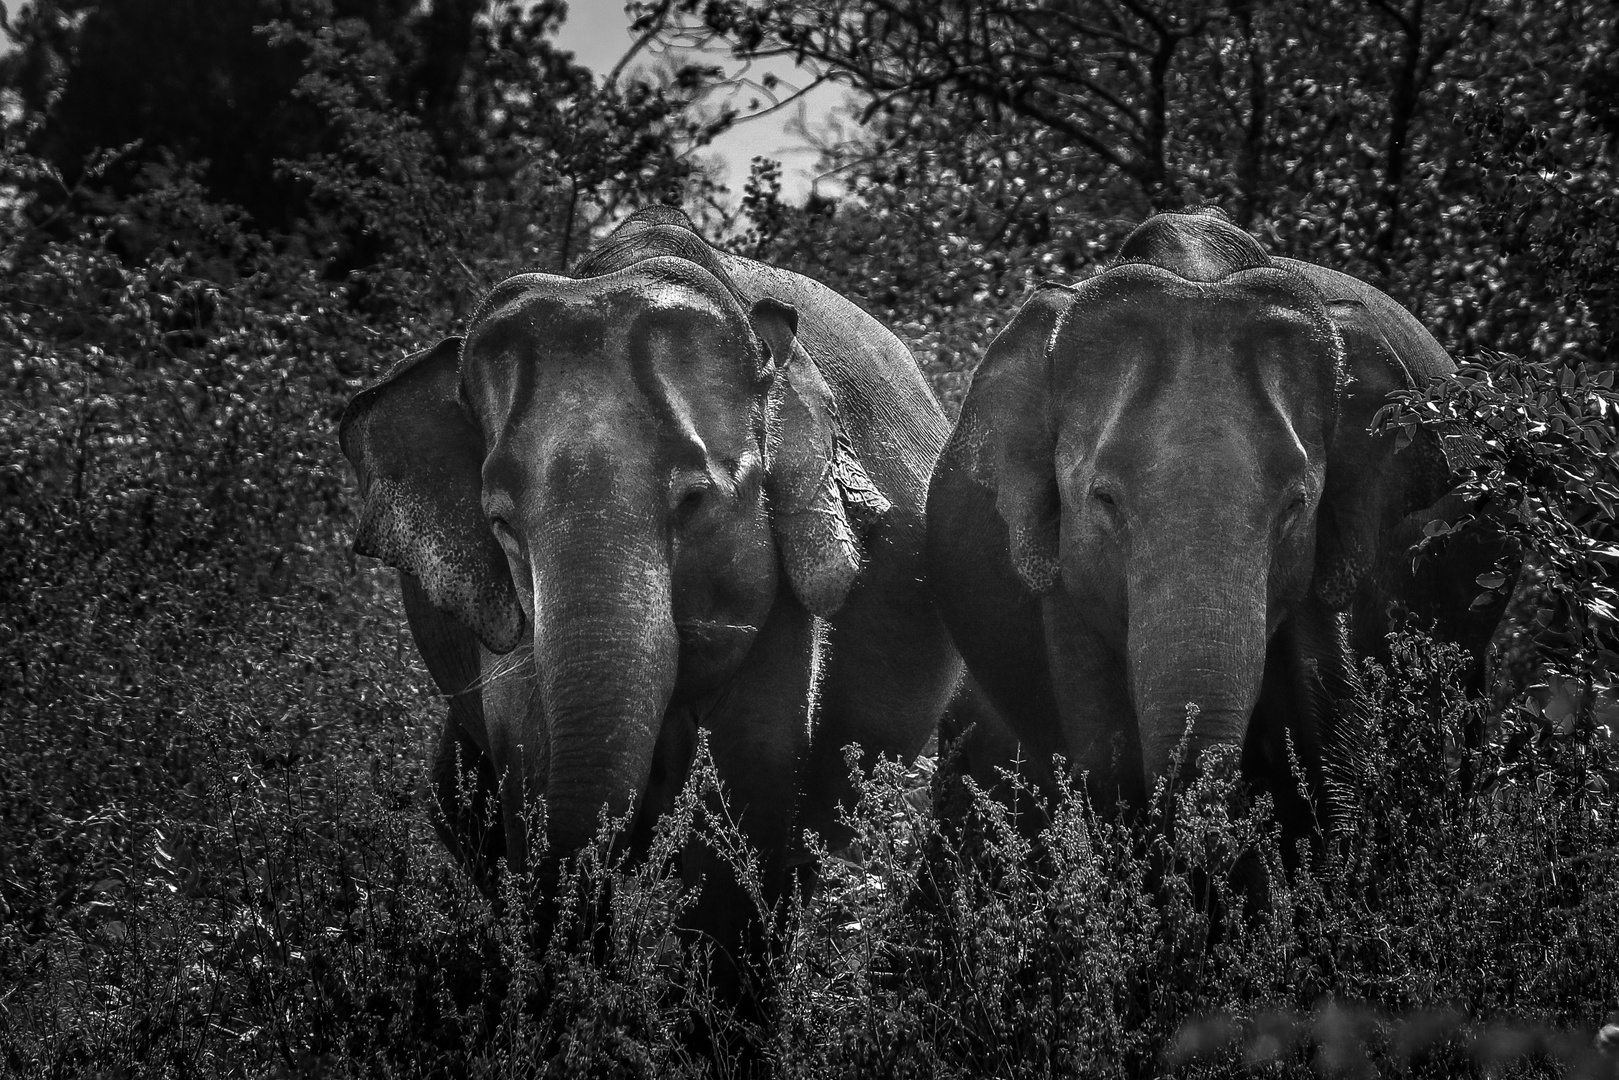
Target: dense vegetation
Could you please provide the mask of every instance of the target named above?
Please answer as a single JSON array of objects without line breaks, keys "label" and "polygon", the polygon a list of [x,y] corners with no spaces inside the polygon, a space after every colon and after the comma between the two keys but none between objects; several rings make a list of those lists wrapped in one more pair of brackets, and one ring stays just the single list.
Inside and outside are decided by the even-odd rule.
[{"label": "dense vegetation", "polygon": [[[732,210],[690,151],[731,119],[702,105],[715,69],[676,61],[600,80],[552,44],[564,5],[454,0],[39,0],[14,13],[5,57],[0,277],[0,1071],[26,1076],[676,1074],[709,1066],[687,1035],[695,1014],[740,1044],[670,931],[682,900],[664,867],[581,866],[581,898],[615,912],[608,941],[562,936],[544,958],[527,954],[519,902],[499,918],[436,844],[417,790],[438,710],[394,599],[392,574],[347,554],[351,482],[332,433],[345,398],[396,357],[458,327],[485,288],[521,266],[563,269],[629,207],[680,201],[735,247],[824,278],[896,327],[951,409],[983,347],[1038,278],[1086,272],[1151,208],[1216,202],[1273,248],[1358,273],[1413,307],[1471,367],[1456,384],[1413,395],[1384,418],[1391,431],[1427,423],[1466,453],[1482,524],[1519,536],[1531,558],[1489,700],[1466,700],[1450,652],[1410,631],[1363,687],[1374,736],[1358,780],[1363,816],[1312,865],[1284,875],[1276,830],[1222,769],[1161,807],[1173,829],[1129,827],[1062,800],[1038,842],[927,760],[867,776],[854,848],[828,857],[823,896],[783,925],[775,1022],[756,1038],[780,1075],[1490,1074],[1614,1073],[1590,1033],[1619,1002],[1619,759],[1612,740],[1615,367],[1619,360],[1619,13],[1602,0],[1368,0],[1361,4],[1122,0],[1062,5],[1002,0],[663,0],[638,4],[647,50],[704,39],[751,56],[793,55],[854,86],[869,124],[827,156],[843,187],[791,206],[764,161]],[[1272,865],[1270,902],[1257,911],[1227,885],[1235,861]],[[666,845],[708,822],[695,795],[667,825]],[[934,818],[933,795],[977,806],[965,831]]]}]

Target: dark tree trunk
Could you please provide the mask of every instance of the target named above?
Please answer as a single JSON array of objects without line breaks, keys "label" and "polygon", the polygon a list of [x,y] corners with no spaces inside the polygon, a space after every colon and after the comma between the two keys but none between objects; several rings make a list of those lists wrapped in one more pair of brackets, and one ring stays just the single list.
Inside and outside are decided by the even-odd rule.
[{"label": "dark tree trunk", "polygon": [[413,79],[422,103],[424,119],[441,144],[453,131],[452,115],[459,98],[460,85],[472,47],[476,17],[486,7],[486,0],[435,0],[430,11],[422,19],[417,36],[427,49],[413,72]]},{"label": "dark tree trunk", "polygon": [[1245,44],[1249,59],[1248,86],[1249,109],[1241,155],[1238,164],[1239,200],[1236,224],[1245,229],[1250,227],[1264,201],[1266,149],[1269,126],[1269,71],[1262,45],[1253,23],[1250,0],[1241,0],[1233,5],[1233,10]]},{"label": "dark tree trunk", "polygon": [[1378,249],[1385,263],[1398,245],[1402,226],[1402,199],[1407,148],[1419,97],[1422,65],[1425,0],[1414,0],[1406,12],[1390,11],[1404,32],[1403,46],[1390,101],[1390,124],[1386,147],[1384,184],[1385,220],[1377,241]]},{"label": "dark tree trunk", "polygon": [[1168,131],[1168,73],[1181,39],[1177,33],[1163,32],[1149,67],[1149,91],[1144,128],[1144,149],[1140,179],[1145,194],[1152,210],[1167,209],[1168,189],[1168,174],[1166,150]]}]

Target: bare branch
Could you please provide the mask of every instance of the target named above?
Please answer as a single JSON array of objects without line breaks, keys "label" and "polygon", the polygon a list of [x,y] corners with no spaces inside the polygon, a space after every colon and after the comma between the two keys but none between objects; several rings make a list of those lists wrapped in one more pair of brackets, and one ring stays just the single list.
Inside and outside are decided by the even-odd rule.
[{"label": "bare branch", "polygon": [[646,29],[615,64],[604,80],[603,86],[613,86],[633,58],[646,48],[663,30],[675,0],[663,0],[651,15]]},{"label": "bare branch", "polygon": [[739,114],[733,122],[733,127],[774,113],[800,100],[820,86],[838,81],[832,73],[824,73],[818,75],[803,87],[794,90],[785,97],[778,98],[768,89],[753,83],[755,88],[771,97],[773,103],[762,109]]},{"label": "bare branch", "polygon": [[1399,27],[1408,35],[1414,33],[1413,25],[1408,13],[1397,7],[1389,0],[1367,0],[1370,4],[1394,20]]}]

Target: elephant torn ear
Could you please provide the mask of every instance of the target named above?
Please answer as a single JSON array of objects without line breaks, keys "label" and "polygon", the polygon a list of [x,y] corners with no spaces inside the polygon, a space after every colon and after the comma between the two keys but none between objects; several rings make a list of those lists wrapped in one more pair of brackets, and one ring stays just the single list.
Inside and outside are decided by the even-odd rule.
[{"label": "elephant torn ear", "polygon": [[830,390],[816,365],[806,355],[786,366],[786,377],[772,389],[776,403],[767,448],[769,486],[775,535],[782,562],[796,596],[812,614],[825,619],[841,608],[861,568],[860,534],[891,508],[891,503],[871,481],[848,440],[837,417]]},{"label": "elephant torn ear", "polygon": [[780,370],[789,366],[796,337],[798,316],[795,307],[765,295],[756,301],[750,313],[753,325],[766,347],[768,355],[756,374],[760,378],[772,370]]},{"label": "elephant torn ear", "polygon": [[447,338],[432,349],[407,358],[393,368],[381,383],[358,394],[346,408],[338,428],[342,449],[358,473],[362,507],[354,548],[417,578],[433,605],[457,617],[493,651],[508,652],[520,642],[523,620],[504,555],[485,522],[481,506],[482,434],[458,401],[460,338]]},{"label": "elephant torn ear", "polygon": [[833,463],[835,476],[844,503],[857,531],[862,533],[873,525],[892,508],[892,503],[873,483],[848,440],[841,424],[836,422],[834,429],[835,438]]}]

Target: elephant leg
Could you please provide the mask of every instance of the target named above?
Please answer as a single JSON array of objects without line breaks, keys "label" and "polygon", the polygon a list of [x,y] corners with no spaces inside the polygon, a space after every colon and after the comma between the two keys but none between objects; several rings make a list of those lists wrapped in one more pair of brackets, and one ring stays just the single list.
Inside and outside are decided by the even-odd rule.
[{"label": "elephant leg", "polygon": [[[1505,538],[1476,529],[1449,538],[1442,549],[1419,561],[1413,572],[1409,558],[1402,560],[1401,568],[1410,580],[1403,590],[1408,611],[1423,625],[1431,624],[1437,637],[1460,644],[1470,660],[1462,682],[1470,697],[1483,696],[1490,682],[1489,647],[1517,584],[1519,564]],[[1478,607],[1471,606],[1483,591],[1476,579],[1504,567],[1505,582],[1490,601]]]},{"label": "elephant leg", "polygon": [[946,821],[964,821],[973,805],[962,781],[969,777],[976,787],[1013,810],[1020,832],[1030,840],[1050,821],[1043,804],[1055,790],[1049,760],[1029,755],[969,672],[962,679],[939,725],[939,765],[934,787],[936,815]]},{"label": "elephant leg", "polygon": [[446,717],[428,779],[438,809],[433,821],[440,838],[468,871],[480,889],[491,898],[497,895],[499,863],[506,855],[505,832],[494,771],[488,757],[453,718]]},{"label": "elephant leg", "polygon": [[669,711],[663,720],[647,790],[637,810],[628,842],[631,860],[638,863],[645,856],[651,846],[659,820],[675,809],[677,800],[688,779],[696,747],[697,731],[695,717],[689,708],[677,708]]},{"label": "elephant leg", "polygon": [[1293,739],[1292,728],[1308,731],[1310,723],[1294,724],[1295,714],[1313,709],[1313,703],[1298,701],[1300,681],[1294,659],[1294,651],[1282,637],[1288,628],[1284,624],[1269,644],[1262,688],[1242,750],[1242,774],[1252,785],[1272,797],[1278,822],[1282,825],[1284,854],[1293,866],[1297,841],[1315,836],[1318,832],[1317,807],[1310,797],[1310,783],[1306,759],[1312,748],[1301,749]]},{"label": "elephant leg", "polygon": [[[1389,663],[1387,636],[1397,618],[1406,617],[1443,640],[1461,645],[1470,660],[1462,681],[1469,696],[1481,696],[1489,683],[1488,650],[1517,581],[1518,562],[1505,538],[1474,528],[1446,538],[1442,547],[1420,558],[1411,552],[1430,520],[1456,521],[1467,509],[1460,499],[1447,497],[1430,509],[1408,517],[1391,532],[1368,579],[1356,595],[1352,611],[1353,645],[1356,652]],[[1506,580],[1493,601],[1475,608],[1472,603],[1483,592],[1476,579],[1504,567]]]},{"label": "elephant leg", "polygon": [[1086,790],[1093,806],[1104,813],[1121,808],[1145,808],[1151,791],[1141,766],[1143,759],[1140,728],[1128,719],[1139,714],[1128,692],[1124,661],[1105,637],[1090,625],[1079,605],[1061,589],[1044,598],[1043,608],[1048,666],[1058,712],[1061,737],[1060,748],[1073,775],[1086,777]]},{"label": "elephant leg", "polygon": [[496,896],[498,861],[509,854],[504,832],[510,825],[502,813],[496,772],[485,746],[476,741],[483,728],[483,706],[480,692],[485,654],[474,635],[457,619],[434,606],[416,577],[402,573],[399,578],[403,604],[417,649],[434,682],[449,707],[427,780],[437,804],[434,824],[441,838],[487,896]]},{"label": "elephant leg", "polygon": [[740,1005],[745,1016],[763,1016],[752,969],[766,957],[768,940],[759,916],[773,912],[783,897],[795,863],[793,838],[800,773],[809,748],[819,674],[824,660],[825,627],[783,593],[740,670],[709,707],[699,710],[699,724],[709,732],[709,751],[726,804],[710,799],[709,812],[725,814],[757,854],[759,897],[737,876],[735,859],[700,837],[682,854],[682,878],[699,892],[685,929],[714,946],[711,985],[722,1003]]},{"label": "elephant leg", "polygon": [[847,750],[852,744],[860,749],[860,768],[869,771],[880,757],[909,764],[934,737],[961,675],[961,663],[923,580],[924,566],[905,550],[915,537],[885,527],[868,538],[869,563],[859,584],[839,613],[822,658],[824,676],[819,693],[821,704],[808,759],[801,774],[798,819],[801,828],[815,831],[829,852],[845,848],[854,838],[840,817],[839,806],[855,806],[860,794],[852,780]]},{"label": "elephant leg", "polygon": [[1243,774],[1273,796],[1283,833],[1284,855],[1292,862],[1298,840],[1309,839],[1316,847],[1332,830],[1346,825],[1354,817],[1354,769],[1366,738],[1366,721],[1358,697],[1359,685],[1346,632],[1335,612],[1311,596],[1280,626],[1269,644],[1263,686],[1243,749]]}]

